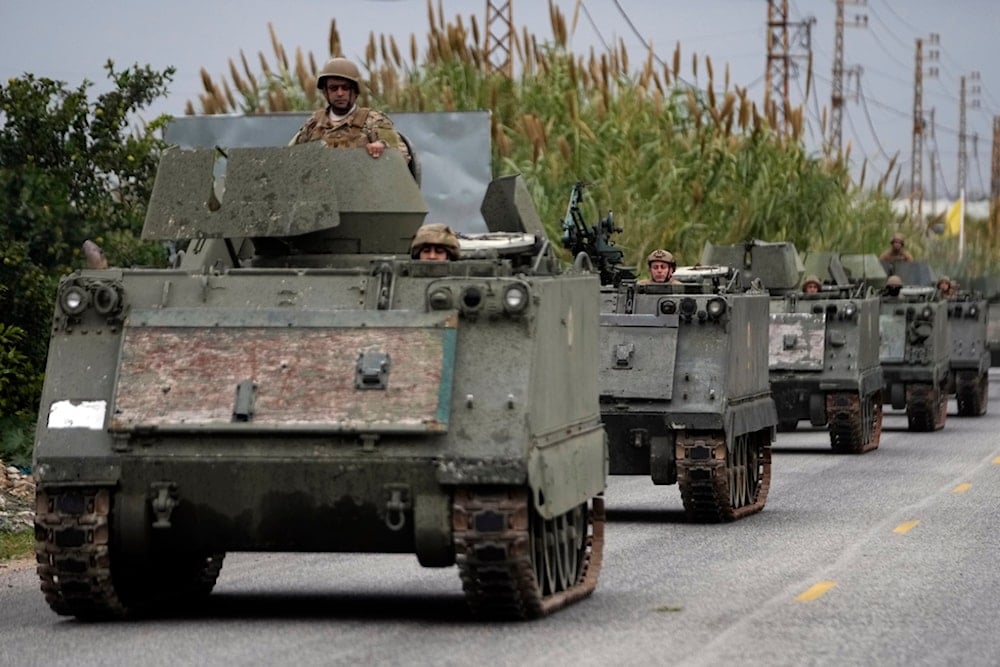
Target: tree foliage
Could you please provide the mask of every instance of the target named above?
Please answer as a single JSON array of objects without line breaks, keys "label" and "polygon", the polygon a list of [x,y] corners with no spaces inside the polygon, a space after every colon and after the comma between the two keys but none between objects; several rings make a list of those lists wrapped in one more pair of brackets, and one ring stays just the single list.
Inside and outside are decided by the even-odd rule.
[{"label": "tree foliage", "polygon": [[0,85],[0,257],[0,283],[7,288],[0,291],[0,418],[19,415],[34,418],[47,349],[55,288],[61,276],[82,265],[80,251],[83,241],[90,238],[102,245],[110,262],[121,265],[164,263],[162,247],[138,242],[160,149],[166,145],[159,136],[166,116],[134,128],[136,114],[165,93],[174,71],[171,67],[160,73],[137,65],[119,73],[110,60],[104,65],[113,88],[90,99],[88,80],[71,89],[65,83],[28,74]]}]

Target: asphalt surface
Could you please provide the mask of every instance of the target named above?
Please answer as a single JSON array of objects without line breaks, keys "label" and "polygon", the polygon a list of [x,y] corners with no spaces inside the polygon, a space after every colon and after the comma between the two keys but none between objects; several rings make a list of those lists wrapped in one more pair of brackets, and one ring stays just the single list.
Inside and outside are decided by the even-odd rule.
[{"label": "asphalt surface", "polygon": [[493,624],[474,621],[466,612],[456,568],[423,569],[413,556],[334,554],[229,554],[213,596],[190,612],[122,623],[88,624],[55,615],[45,604],[32,568],[0,570],[0,665],[311,665],[781,665],[1000,665],[1000,647],[993,632],[1000,610],[998,511],[1000,503],[1000,376],[994,369],[989,414],[976,418],[957,418],[953,401],[944,431],[927,434],[908,433],[902,412],[887,412],[880,449],[861,456],[832,455],[825,431],[807,428],[777,436],[771,492],[764,512],[733,524],[701,525],[685,523],[677,486],[656,487],[645,477],[611,477],[606,495],[608,511],[604,565],[595,595],[544,620],[526,623]]}]

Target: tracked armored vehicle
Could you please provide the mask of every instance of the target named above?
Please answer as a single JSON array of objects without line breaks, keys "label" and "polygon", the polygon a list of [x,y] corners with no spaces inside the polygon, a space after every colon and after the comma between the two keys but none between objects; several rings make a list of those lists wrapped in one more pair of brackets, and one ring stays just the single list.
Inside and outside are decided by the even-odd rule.
[{"label": "tracked armored vehicle", "polygon": [[408,244],[425,217],[427,206],[401,155],[392,149],[375,161],[362,149],[329,149],[315,143],[292,147],[229,149],[221,192],[218,155],[208,148],[164,153],[142,235],[148,239],[193,239],[182,268],[86,270],[70,275],[59,287],[34,457],[37,481],[36,548],[42,591],[54,612],[89,619],[116,618],[170,604],[191,605],[212,591],[226,551],[413,553],[427,568],[457,565],[466,597],[474,612],[489,617],[533,619],[588,595],[596,585],[602,554],[606,446],[599,413],[596,368],[579,360],[597,358],[599,280],[591,274],[562,274],[519,178],[498,179],[486,193],[482,215],[508,232],[464,239],[463,258],[448,263],[411,260]]},{"label": "tracked armored vehicle", "polygon": [[909,430],[926,432],[942,429],[946,423],[951,348],[949,337],[947,303],[933,285],[935,281],[934,271],[923,261],[897,263],[894,270],[904,284],[896,297],[883,292],[880,307],[880,358],[884,379],[883,401],[896,409],[905,409]]},{"label": "tracked armored vehicle", "polygon": [[987,348],[990,354],[990,365],[994,367],[1000,366],[1000,277],[990,275],[973,278],[970,282],[970,288],[975,292],[982,294],[987,302]]},{"label": "tracked armored vehicle", "polygon": [[988,302],[978,293],[963,290],[948,298],[946,310],[950,344],[948,391],[955,396],[958,416],[980,416],[986,414],[988,405],[989,372],[991,356],[988,346]]},{"label": "tracked armored vehicle", "polygon": [[[803,419],[818,427],[827,427],[833,451],[840,453],[863,453],[877,448],[880,440],[882,417],[882,372],[878,355],[879,299],[864,281],[850,282],[836,252],[807,253],[801,259],[792,243],[751,241],[745,244],[730,246],[706,246],[702,261],[740,264],[747,274],[760,281],[770,294],[769,353],[769,377],[778,415],[780,431],[793,431]],[[818,278],[821,284],[816,293],[806,293],[799,287],[802,272]]]},{"label": "tracked armored vehicle", "polygon": [[639,282],[631,269],[618,266],[622,252],[607,241],[611,233],[618,230],[609,217],[589,228],[584,222],[573,198],[564,225],[564,244],[593,258],[602,276],[599,367],[601,414],[608,434],[611,475],[648,475],[656,485],[678,485],[686,515],[694,521],[711,522],[738,520],[764,508],[771,480],[771,450],[777,418],[767,379],[767,296],[763,292],[740,287],[738,272],[725,266],[679,267],[674,275],[677,284]]}]

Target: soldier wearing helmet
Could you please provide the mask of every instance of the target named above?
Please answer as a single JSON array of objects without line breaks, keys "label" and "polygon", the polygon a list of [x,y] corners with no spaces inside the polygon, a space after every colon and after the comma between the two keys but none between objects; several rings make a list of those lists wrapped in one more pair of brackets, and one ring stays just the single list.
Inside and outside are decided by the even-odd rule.
[{"label": "soldier wearing helmet", "polygon": [[458,238],[447,224],[426,224],[418,229],[411,243],[411,258],[420,260],[433,261],[459,260],[460,248]]},{"label": "soldier wearing helmet", "polygon": [[803,293],[810,294],[818,293],[822,287],[822,283],[818,276],[810,273],[803,282],[802,289]]},{"label": "soldier wearing helmet", "polygon": [[883,296],[898,297],[903,284],[902,279],[897,275],[892,275],[887,278],[883,291]]},{"label": "soldier wearing helmet", "polygon": [[893,264],[898,261],[913,261],[913,255],[904,249],[905,237],[899,233],[894,233],[890,242],[890,248],[881,254],[879,258],[882,262]]},{"label": "soldier wearing helmet", "polygon": [[936,284],[937,289],[942,297],[943,298],[950,298],[955,295],[952,292],[952,287],[953,283],[948,276],[942,275],[938,280]]},{"label": "soldier wearing helmet", "polygon": [[408,163],[410,159],[409,151],[390,118],[381,111],[356,105],[360,93],[361,77],[358,67],[347,58],[337,57],[329,60],[317,74],[316,85],[323,95],[327,103],[324,108],[316,111],[291,139],[290,145],[322,140],[329,146],[335,148],[364,147],[373,158],[379,158],[386,148],[395,148],[401,151]]},{"label": "soldier wearing helmet", "polygon": [[672,277],[676,267],[676,261],[672,253],[663,249],[656,249],[647,256],[647,263],[650,273],[650,279],[643,280],[638,284],[651,284],[655,283],[664,284],[680,284],[680,282]]}]

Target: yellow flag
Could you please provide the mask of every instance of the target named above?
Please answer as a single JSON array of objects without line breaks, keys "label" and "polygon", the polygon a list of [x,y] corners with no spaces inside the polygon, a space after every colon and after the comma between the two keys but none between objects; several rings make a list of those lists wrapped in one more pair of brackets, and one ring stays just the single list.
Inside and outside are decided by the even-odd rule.
[{"label": "yellow flag", "polygon": [[946,215],[945,234],[951,236],[955,236],[959,235],[963,216],[963,204],[961,198],[953,203],[948,209]]}]

